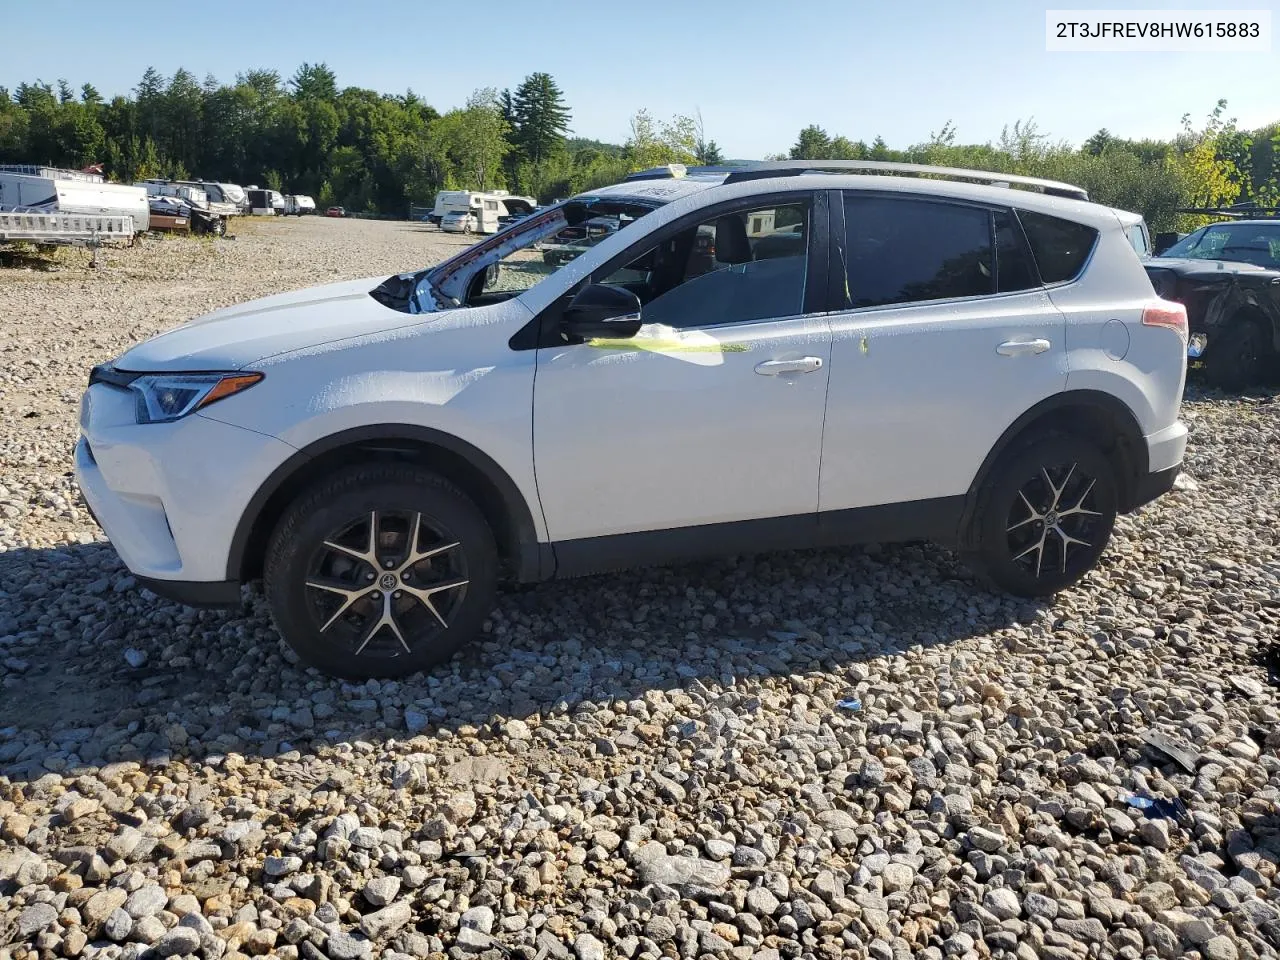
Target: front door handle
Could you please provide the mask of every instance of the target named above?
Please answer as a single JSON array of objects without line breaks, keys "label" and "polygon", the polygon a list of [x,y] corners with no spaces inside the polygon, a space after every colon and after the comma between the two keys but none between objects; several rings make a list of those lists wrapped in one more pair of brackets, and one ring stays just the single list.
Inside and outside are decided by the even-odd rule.
[{"label": "front door handle", "polygon": [[1005,341],[997,346],[996,351],[1000,355],[1010,357],[1041,354],[1051,349],[1051,342],[1045,339],[1033,339],[1031,340],[1017,340]]},{"label": "front door handle", "polygon": [[754,368],[756,373],[768,376],[772,376],[815,372],[823,366],[822,358],[810,356],[792,360],[771,360],[758,363]]}]

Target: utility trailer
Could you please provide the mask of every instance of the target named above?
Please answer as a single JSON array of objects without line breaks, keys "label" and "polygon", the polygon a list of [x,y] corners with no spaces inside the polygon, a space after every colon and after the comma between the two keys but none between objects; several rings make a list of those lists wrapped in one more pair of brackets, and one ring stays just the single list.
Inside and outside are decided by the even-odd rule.
[{"label": "utility trailer", "polygon": [[41,244],[97,245],[104,242],[132,242],[135,235],[134,222],[132,216],[120,215],[73,214],[47,213],[25,210],[0,211],[0,243],[23,241]]},{"label": "utility trailer", "polygon": [[98,250],[105,243],[132,245],[135,238],[135,224],[132,215],[49,213],[30,210],[0,210],[0,245],[16,242],[30,242],[39,246],[54,245],[70,245],[90,247],[93,251],[93,266],[98,266]]}]

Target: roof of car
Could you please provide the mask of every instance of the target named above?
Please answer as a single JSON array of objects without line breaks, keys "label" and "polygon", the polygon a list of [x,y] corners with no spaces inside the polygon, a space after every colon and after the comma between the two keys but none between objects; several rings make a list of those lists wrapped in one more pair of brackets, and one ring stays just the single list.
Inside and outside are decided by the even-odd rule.
[{"label": "roof of car", "polygon": [[703,177],[670,178],[629,181],[584,192],[581,197],[606,197],[614,199],[633,199],[650,204],[662,204],[718,186],[722,183],[722,179]]},{"label": "roof of car", "polygon": [[1108,207],[1083,198],[1088,195],[1079,187],[1047,180],[952,168],[869,162],[832,163],[826,172],[827,162],[759,163],[740,170],[756,170],[754,176],[697,175],[633,180],[587,192],[579,196],[631,200],[657,207],[713,189],[726,198],[758,194],[823,189],[857,189],[952,197],[1061,215],[1097,226],[1116,223],[1117,217],[1125,227],[1143,221],[1141,215]]}]

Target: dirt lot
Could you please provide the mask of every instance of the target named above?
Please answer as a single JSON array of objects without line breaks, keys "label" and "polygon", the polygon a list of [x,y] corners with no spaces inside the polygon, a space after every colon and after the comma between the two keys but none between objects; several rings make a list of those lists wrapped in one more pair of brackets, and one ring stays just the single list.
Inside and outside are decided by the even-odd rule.
[{"label": "dirt lot", "polygon": [[[138,592],[80,503],[69,471],[78,399],[90,366],[193,314],[284,289],[421,267],[463,245],[418,224],[309,219],[236,224],[237,240],[170,239],[107,254],[98,272],[81,252],[62,256],[55,270],[0,270],[0,958],[276,955],[291,960],[423,957],[820,957],[929,958],[1274,957],[1280,948],[1280,659],[1280,402],[1196,395],[1185,407],[1192,434],[1186,483],[1121,526],[1101,569],[1053,605],[1016,602],[978,590],[950,553],[922,545],[773,555],[512,590],[503,595],[485,641],[434,675],[352,687],[300,669],[275,635],[256,586],[239,612],[195,612]],[[1183,801],[1186,815],[1167,815],[1148,798]],[[1155,734],[1177,739],[1179,758],[1148,743]]]}]

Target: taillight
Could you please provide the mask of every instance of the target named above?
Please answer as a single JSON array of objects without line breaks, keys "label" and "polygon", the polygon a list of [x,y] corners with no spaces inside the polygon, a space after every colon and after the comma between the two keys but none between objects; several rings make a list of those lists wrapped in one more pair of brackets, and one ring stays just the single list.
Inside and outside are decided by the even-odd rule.
[{"label": "taillight", "polygon": [[1144,309],[1142,320],[1143,325],[1169,328],[1177,333],[1185,343],[1188,336],[1188,322],[1186,308],[1183,304],[1165,300],[1155,300],[1148,304]]}]

